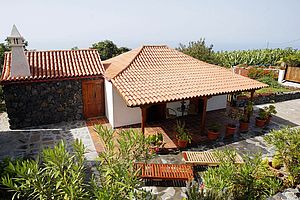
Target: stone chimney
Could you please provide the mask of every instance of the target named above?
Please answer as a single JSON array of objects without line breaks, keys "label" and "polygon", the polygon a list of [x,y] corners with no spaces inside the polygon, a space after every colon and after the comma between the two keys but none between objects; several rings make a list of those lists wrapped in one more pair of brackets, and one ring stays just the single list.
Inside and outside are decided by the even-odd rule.
[{"label": "stone chimney", "polygon": [[12,52],[11,65],[10,72],[10,76],[13,77],[21,77],[30,76],[30,69],[29,64],[24,52],[24,39],[20,34],[15,25],[14,24],[11,33],[12,34],[8,37],[6,38],[10,41],[9,42]]}]

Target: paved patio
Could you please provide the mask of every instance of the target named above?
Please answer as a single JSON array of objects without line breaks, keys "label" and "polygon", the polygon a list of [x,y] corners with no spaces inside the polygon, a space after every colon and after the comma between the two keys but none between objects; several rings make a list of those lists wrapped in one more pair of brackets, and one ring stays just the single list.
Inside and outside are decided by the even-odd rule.
[{"label": "paved patio", "polygon": [[51,147],[57,143],[61,140],[65,140],[68,147],[68,150],[72,151],[72,144],[75,139],[81,139],[86,148],[85,156],[87,160],[94,160],[98,155],[87,127],[85,121],[81,121],[65,122],[57,124],[53,124],[34,127],[16,130],[9,129],[9,125],[7,115],[7,113],[0,113],[0,161],[7,156],[16,157],[36,157],[43,147]]},{"label": "paved patio", "polygon": [[[62,123],[29,128],[18,130],[10,130],[8,124],[7,113],[0,113],[0,160],[7,156],[35,156],[42,147],[53,145],[62,139],[66,140],[68,145],[77,138],[82,139],[87,149],[86,160],[94,160],[97,156],[97,152],[103,151],[103,144],[98,135],[93,130],[93,123],[109,125],[105,118],[98,119],[86,122],[84,121],[66,122]],[[273,118],[269,126],[262,129],[254,126],[254,116],[251,120],[251,131],[244,134],[236,133],[234,137],[214,142],[208,142],[202,141],[198,143],[194,140],[193,144],[186,150],[193,151],[198,151],[228,148],[234,148],[241,154],[252,154],[260,151],[265,158],[273,155],[274,149],[266,145],[263,139],[264,135],[268,133],[271,129],[278,129],[283,126],[288,125],[293,127],[300,126],[300,99],[288,101],[275,104],[278,113]],[[168,187],[146,186],[144,188],[158,195],[158,199],[180,199],[185,197],[186,187]],[[181,153],[176,154],[158,155],[150,161],[156,163],[183,163]],[[146,129],[146,134],[164,130],[173,129],[174,122],[160,125],[154,123],[149,125]],[[288,189],[286,192],[278,194],[276,199],[297,199],[294,194],[300,191],[296,189]],[[208,122],[222,119],[222,113],[214,112],[208,114]],[[200,126],[200,118],[194,116],[190,119],[195,125],[187,125],[191,130],[195,126],[196,128]],[[169,134],[164,135],[171,144],[171,140],[176,146],[173,135]],[[255,106],[256,110],[265,105]],[[192,134],[199,134],[199,132],[192,132]],[[226,119],[222,122],[226,123]]]}]

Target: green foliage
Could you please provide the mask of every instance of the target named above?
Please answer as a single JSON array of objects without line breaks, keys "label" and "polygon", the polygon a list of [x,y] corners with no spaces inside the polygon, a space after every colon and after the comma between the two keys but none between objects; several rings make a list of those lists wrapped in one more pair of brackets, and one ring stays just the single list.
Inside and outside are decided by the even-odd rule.
[{"label": "green foliage", "polygon": [[152,145],[160,148],[163,148],[165,144],[163,141],[163,135],[162,133],[158,133],[153,135],[148,136],[148,138],[147,138]]},{"label": "green foliage", "polygon": [[84,182],[85,177],[83,161],[84,161],[84,147],[81,141],[76,140],[73,145],[74,151],[73,155],[69,153],[66,149],[67,148],[65,142],[61,142],[52,149],[48,148],[43,150],[39,160],[24,160],[12,162],[10,161],[8,165],[5,169],[5,176],[2,176],[1,180],[1,184],[5,186],[15,193],[13,198],[38,199],[84,199],[88,197],[88,192],[86,188],[87,187]]},{"label": "green foliage", "polygon": [[259,108],[259,112],[258,113],[259,119],[264,120],[266,120],[268,118],[268,114],[266,110],[267,109],[261,108]]},{"label": "green foliage", "polygon": [[104,142],[106,146],[106,151],[99,154],[100,164],[96,166],[100,176],[94,176],[93,187],[93,193],[96,199],[146,199],[146,197],[151,198],[150,194],[140,189],[141,181],[139,177],[141,171],[136,167],[135,163],[140,161],[145,162],[150,158],[149,149],[149,140],[145,137],[143,133],[132,130],[123,130],[119,132],[116,141],[114,138],[114,131],[100,125],[96,125],[95,128],[96,131]]},{"label": "green foliage", "polygon": [[122,47],[118,48],[112,41],[108,40],[103,40],[105,41],[102,41],[92,44],[92,49],[96,49],[98,50],[100,54],[101,60],[105,60],[113,57],[126,52],[130,50],[130,49],[126,47]]},{"label": "green foliage", "polygon": [[191,141],[191,136],[185,126],[185,122],[180,120],[177,120],[177,124],[176,125],[175,130],[177,133],[176,137],[178,138],[176,139],[187,141],[190,143]]},{"label": "green foliage", "polygon": [[258,81],[259,81],[268,85],[270,86],[268,87],[275,88],[279,89],[284,87],[278,83],[275,79],[268,76],[265,76],[258,79]]},{"label": "green foliage", "polygon": [[276,152],[272,159],[272,167],[276,169],[280,169],[283,165],[283,164],[282,160],[281,160],[278,152]]},{"label": "green foliage", "polygon": [[2,67],[4,63],[4,58],[5,52],[10,51],[10,46],[9,48],[8,43],[0,43],[0,70],[2,73]]},{"label": "green foliage", "polygon": [[187,193],[186,191],[187,199],[190,200],[229,200],[229,194],[224,194],[217,192],[213,190],[208,190],[204,191],[203,189],[199,190],[199,188],[195,185],[192,187],[188,188]]},{"label": "green foliage", "polygon": [[209,125],[208,130],[212,131],[216,133],[219,132],[220,128],[221,130],[221,125],[216,123],[211,124],[213,125]]},{"label": "green foliage", "polygon": [[215,63],[215,61],[213,49],[213,45],[207,46],[206,45],[205,40],[204,38],[200,38],[200,40],[193,42],[193,41],[188,43],[188,45],[185,45],[180,43],[178,48],[175,48],[178,50],[184,53],[200,60],[206,62],[211,63]]},{"label": "green foliage", "polygon": [[287,128],[289,127],[278,130],[273,130],[264,138],[267,143],[275,147],[277,152],[276,157],[281,161],[282,161],[285,167],[286,171],[289,175],[288,184],[293,186],[300,183],[300,129],[294,128]]},{"label": "green foliage", "polygon": [[268,166],[264,165],[261,156],[257,155],[252,158],[244,156],[244,164],[235,164],[235,157],[236,153],[233,151],[226,150],[228,151],[220,152],[218,153],[218,157],[221,162],[220,166],[215,168],[210,168],[205,172],[203,174],[204,183],[206,188],[213,191],[226,194],[226,193],[230,193],[232,199],[263,199],[276,193],[281,187],[281,181],[275,177],[275,175],[269,170]]},{"label": "green foliage", "polygon": [[297,54],[300,51],[289,48],[285,49],[281,49],[277,48],[279,49],[266,49],[248,50],[226,51],[221,51],[214,54],[216,63],[214,64],[220,64],[218,65],[227,67],[236,66],[240,64],[244,64],[250,66],[272,66],[277,65],[278,61],[282,58],[291,55]]},{"label": "green foliage", "polygon": [[249,100],[247,103],[247,104],[244,108],[244,113],[241,119],[241,121],[246,122],[250,122],[250,118],[253,113],[253,107],[254,103],[253,102]]},{"label": "green foliage", "polygon": [[278,62],[283,62],[285,64],[289,66],[297,67],[300,66],[300,51],[297,51],[295,54],[289,55],[283,58]]}]

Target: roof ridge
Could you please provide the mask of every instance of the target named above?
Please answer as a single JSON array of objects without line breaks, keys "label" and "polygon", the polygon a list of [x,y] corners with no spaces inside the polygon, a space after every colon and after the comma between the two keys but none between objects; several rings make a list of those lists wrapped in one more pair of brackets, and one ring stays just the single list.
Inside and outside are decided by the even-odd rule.
[{"label": "roof ridge", "polygon": [[[73,50],[69,49],[71,50],[65,49],[61,49],[63,50],[28,50],[24,51],[25,53],[28,52],[57,52],[64,51],[62,52],[73,51],[97,51],[97,49],[79,49]],[[12,52],[11,50],[9,51],[3,52],[6,54],[8,54]]]},{"label": "roof ridge", "polygon": [[[146,46],[144,46],[140,47],[140,48],[136,54],[132,59],[127,65],[126,67],[125,67],[121,70],[115,75],[109,78],[107,77],[105,77],[109,79],[108,80],[114,79],[114,78],[118,76],[129,67],[141,52],[144,48]],[[133,51],[132,49],[131,51]],[[126,51],[125,53],[127,53]],[[120,55],[122,55],[121,53]]]},{"label": "roof ridge", "polygon": [[159,44],[161,45],[157,44],[158,45],[153,44],[155,45],[142,45],[142,47],[169,47],[165,44]]},{"label": "roof ridge", "polygon": [[52,50],[28,50],[24,52],[50,52],[65,51],[97,51],[97,49],[92,49],[86,48],[88,49],[72,49],[74,50],[70,49],[60,49],[54,50],[56,49]]}]

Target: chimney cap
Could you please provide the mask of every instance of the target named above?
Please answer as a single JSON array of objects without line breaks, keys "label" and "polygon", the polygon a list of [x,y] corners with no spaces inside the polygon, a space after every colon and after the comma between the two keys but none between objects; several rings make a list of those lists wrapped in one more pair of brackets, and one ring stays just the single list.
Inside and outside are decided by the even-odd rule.
[{"label": "chimney cap", "polygon": [[16,26],[17,25],[13,25],[12,29],[11,34],[8,38],[22,38],[23,40],[23,38],[19,32]]}]

